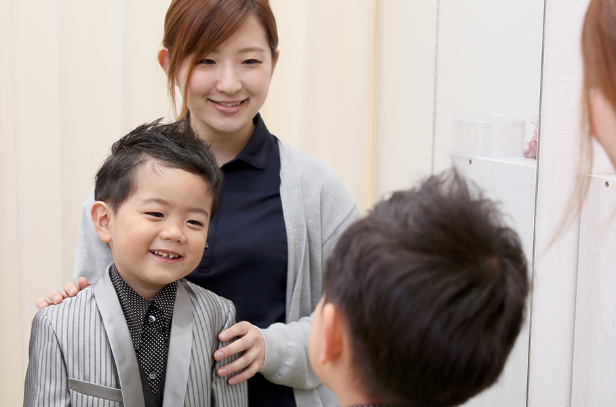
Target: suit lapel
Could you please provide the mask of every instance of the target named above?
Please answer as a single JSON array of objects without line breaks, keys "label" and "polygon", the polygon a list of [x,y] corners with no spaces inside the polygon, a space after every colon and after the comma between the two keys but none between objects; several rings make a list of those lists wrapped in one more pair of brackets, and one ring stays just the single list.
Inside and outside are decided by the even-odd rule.
[{"label": "suit lapel", "polygon": [[138,364],[129,330],[115,290],[109,276],[109,267],[93,286],[94,296],[103,322],[116,364],[125,407],[145,407],[145,402]]},{"label": "suit lapel", "polygon": [[[193,306],[187,289],[184,282],[180,279],[178,286],[172,321],[171,335],[166,370],[163,406],[183,406],[188,382],[188,376],[191,359],[192,343],[192,334],[194,322],[193,319]],[[211,357],[211,355],[204,355],[204,357]]]}]

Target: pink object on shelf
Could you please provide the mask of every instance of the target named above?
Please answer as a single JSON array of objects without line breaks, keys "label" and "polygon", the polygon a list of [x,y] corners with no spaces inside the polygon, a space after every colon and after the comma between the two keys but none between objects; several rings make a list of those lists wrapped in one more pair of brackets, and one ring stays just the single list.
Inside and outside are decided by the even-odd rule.
[{"label": "pink object on shelf", "polygon": [[531,123],[535,125],[535,128],[533,132],[533,136],[531,140],[527,144],[527,146],[524,152],[524,157],[528,158],[532,158],[536,159],[537,153],[537,140],[538,130],[539,116],[537,115],[530,118]]}]

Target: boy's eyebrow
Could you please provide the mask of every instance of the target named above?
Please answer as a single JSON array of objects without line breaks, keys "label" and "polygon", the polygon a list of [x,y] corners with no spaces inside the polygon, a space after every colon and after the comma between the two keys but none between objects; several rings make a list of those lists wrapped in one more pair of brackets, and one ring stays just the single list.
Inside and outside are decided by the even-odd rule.
[{"label": "boy's eyebrow", "polygon": [[142,200],[143,205],[144,204],[151,203],[156,203],[160,204],[164,206],[170,206],[169,202],[166,201],[160,198],[149,198]]},{"label": "boy's eyebrow", "polygon": [[[170,206],[169,202],[163,199],[159,198],[149,198],[142,200],[142,204],[153,203],[157,203],[164,206]],[[189,212],[194,212],[201,213],[205,215],[209,218],[209,214],[208,211],[203,208],[199,207],[191,207],[190,209],[189,207]]]}]

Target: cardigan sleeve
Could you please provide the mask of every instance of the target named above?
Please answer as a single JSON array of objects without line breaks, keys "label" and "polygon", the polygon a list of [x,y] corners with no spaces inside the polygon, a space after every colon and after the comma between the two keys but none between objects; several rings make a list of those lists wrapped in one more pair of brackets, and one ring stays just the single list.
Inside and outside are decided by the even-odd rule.
[{"label": "cardigan sleeve", "polygon": [[289,246],[289,254],[294,253],[294,258],[289,260],[294,262],[295,269],[289,278],[296,278],[295,284],[288,293],[291,303],[287,308],[293,313],[299,309],[299,317],[293,322],[293,314],[287,317],[288,324],[276,323],[261,331],[264,337],[266,349],[265,361],[261,373],[271,382],[301,389],[312,389],[322,384],[310,366],[308,355],[308,344],[312,318],[312,312],[322,294],[322,279],[325,262],[340,236],[348,226],[361,216],[355,200],[335,173],[322,161],[282,144],[281,153],[281,197],[285,188],[286,199],[283,196],[283,208],[286,212],[285,222],[290,221],[289,245],[296,244],[299,249],[295,253]]},{"label": "cardigan sleeve", "polygon": [[100,240],[91,219],[90,210],[94,201],[94,191],[93,189],[83,205],[78,238],[73,268],[73,278],[75,282],[81,277],[86,277],[89,282],[93,284],[104,272],[109,264],[113,262],[111,252],[107,245]]},{"label": "cardigan sleeve", "polygon": [[[260,372],[270,381],[274,383],[302,389],[311,389],[319,386],[321,382],[314,372],[310,364],[308,354],[308,344],[312,319],[312,314],[286,324],[276,323],[267,328],[261,330],[266,344],[266,353],[264,365]],[[323,242],[323,251],[329,255],[338,239],[345,229],[352,223],[360,217],[356,204],[348,215],[329,238]],[[320,265],[316,266],[320,269]]]}]

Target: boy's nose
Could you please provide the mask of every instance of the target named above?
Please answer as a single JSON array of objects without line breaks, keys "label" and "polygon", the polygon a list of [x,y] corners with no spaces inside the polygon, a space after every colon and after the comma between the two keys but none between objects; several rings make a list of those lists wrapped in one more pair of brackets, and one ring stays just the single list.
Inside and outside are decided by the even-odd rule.
[{"label": "boy's nose", "polygon": [[185,236],[180,227],[174,223],[169,223],[160,233],[161,238],[165,240],[170,240],[177,241],[181,243],[185,243]]}]

